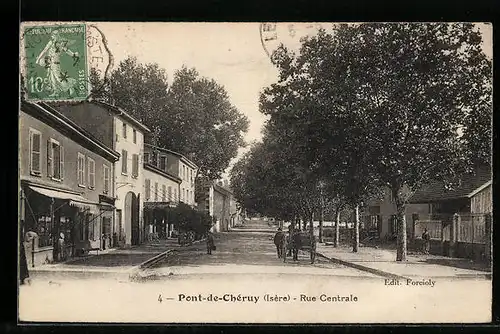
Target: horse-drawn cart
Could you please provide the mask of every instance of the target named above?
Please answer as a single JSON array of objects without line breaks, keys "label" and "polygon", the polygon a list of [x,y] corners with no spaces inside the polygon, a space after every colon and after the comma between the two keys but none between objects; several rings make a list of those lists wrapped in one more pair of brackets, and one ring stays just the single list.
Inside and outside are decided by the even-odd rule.
[{"label": "horse-drawn cart", "polygon": [[283,244],[283,252],[282,250],[283,257],[283,261],[286,262],[288,256],[290,256],[289,253],[290,252],[294,260],[298,260],[298,251],[300,250],[305,251],[310,253],[311,264],[313,264],[315,260],[316,252],[316,238],[308,232],[293,232],[290,239],[290,235],[287,235]]}]

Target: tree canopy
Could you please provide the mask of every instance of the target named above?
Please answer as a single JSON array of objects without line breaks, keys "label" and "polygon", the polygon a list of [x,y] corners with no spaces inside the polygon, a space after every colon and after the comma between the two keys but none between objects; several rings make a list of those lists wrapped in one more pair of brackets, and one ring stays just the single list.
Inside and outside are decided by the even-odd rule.
[{"label": "tree canopy", "polygon": [[[332,34],[321,30],[318,35],[304,39],[298,55],[281,46],[271,57],[280,72],[278,81],[262,92],[259,110],[270,117],[262,145],[269,151],[267,138],[280,136],[282,145],[276,156],[284,152],[288,170],[306,169],[313,177],[308,182],[319,180],[326,185],[330,199],[338,199],[354,205],[387,188],[395,198],[398,221],[398,245],[397,260],[404,260],[406,255],[406,223],[404,219],[405,206],[411,194],[425,183],[435,180],[442,180],[451,184],[478,164],[491,163],[492,65],[481,49],[481,36],[474,24],[444,24],[440,23],[410,24],[369,24],[335,24]],[[266,188],[283,183],[283,172],[267,180]]]},{"label": "tree canopy", "polygon": [[154,145],[167,148],[188,156],[198,165],[200,174],[209,179],[219,178],[233,158],[237,156],[238,148],[245,145],[243,137],[248,129],[248,119],[232,105],[225,88],[212,79],[201,77],[195,69],[183,67],[175,72],[172,84],[169,88],[166,72],[156,64],[141,64],[134,58],[130,57],[121,62],[111,74],[108,85],[102,83],[96,73],[91,74],[91,86],[99,88],[91,93],[95,99],[103,99],[123,108],[151,129],[152,133],[146,137],[146,141]]}]

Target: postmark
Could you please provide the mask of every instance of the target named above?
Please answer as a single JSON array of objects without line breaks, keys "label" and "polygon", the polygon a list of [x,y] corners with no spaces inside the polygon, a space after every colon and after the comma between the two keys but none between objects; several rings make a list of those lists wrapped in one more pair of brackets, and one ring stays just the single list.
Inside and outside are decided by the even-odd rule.
[{"label": "postmark", "polygon": [[262,47],[267,56],[272,59],[273,54],[279,47],[281,45],[296,51],[300,46],[300,42],[304,37],[314,35],[321,29],[329,28],[327,25],[319,23],[287,23],[281,22],[277,23],[273,22],[260,23],[259,29]]},{"label": "postmark", "polygon": [[108,82],[109,73],[113,65],[113,59],[104,34],[94,25],[83,22],[69,23],[27,23],[22,25],[21,42],[21,57],[20,61],[24,98],[33,101],[81,101],[91,97],[92,87],[90,80],[91,73],[98,76],[103,85]]}]

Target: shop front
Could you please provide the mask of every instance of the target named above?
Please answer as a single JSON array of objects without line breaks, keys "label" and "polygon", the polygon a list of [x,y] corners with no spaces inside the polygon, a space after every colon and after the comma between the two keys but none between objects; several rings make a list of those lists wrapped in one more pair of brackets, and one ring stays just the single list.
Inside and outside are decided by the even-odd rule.
[{"label": "shop front", "polygon": [[[22,184],[21,191],[21,211],[21,232],[23,237],[28,232],[34,232],[36,236],[25,243],[26,256],[30,268],[46,263],[60,262],[85,253],[85,249],[92,248],[102,249],[109,244],[101,241],[110,239],[110,237],[103,238],[104,233],[112,224],[113,206],[107,203],[100,203],[89,201],[77,193],[64,189],[27,184]],[[105,236],[111,236],[110,232]]]}]

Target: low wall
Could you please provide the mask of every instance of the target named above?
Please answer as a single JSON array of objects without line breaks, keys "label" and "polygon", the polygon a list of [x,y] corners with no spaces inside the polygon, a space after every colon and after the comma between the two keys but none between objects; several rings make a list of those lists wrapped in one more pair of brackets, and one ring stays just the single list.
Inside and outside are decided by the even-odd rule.
[{"label": "low wall", "polygon": [[34,267],[38,267],[44,264],[49,263],[53,261],[53,247],[49,247],[37,248],[33,251],[32,246],[32,242],[25,242],[24,244],[27,263],[28,265],[28,269]]},{"label": "low wall", "polygon": [[[451,246],[449,241],[442,242],[439,240],[430,240],[430,254],[437,255],[446,256],[469,259],[476,261],[486,261],[485,244],[476,244],[460,242],[456,242],[454,246]],[[415,239],[408,245],[408,249],[415,251],[423,251],[423,239]]]}]

